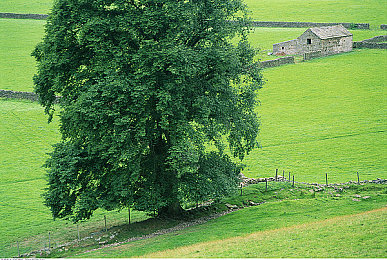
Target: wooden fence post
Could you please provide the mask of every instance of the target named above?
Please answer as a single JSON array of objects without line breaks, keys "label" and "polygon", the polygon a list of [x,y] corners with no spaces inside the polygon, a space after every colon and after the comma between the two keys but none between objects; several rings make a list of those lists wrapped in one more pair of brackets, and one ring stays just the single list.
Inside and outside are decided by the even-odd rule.
[{"label": "wooden fence post", "polygon": [[294,189],[294,174],[293,177],[293,182],[292,186]]},{"label": "wooden fence post", "polygon": [[357,171],[358,184],[360,184],[359,173]]},{"label": "wooden fence post", "polygon": [[131,211],[129,206],[128,209],[128,223],[131,224]]},{"label": "wooden fence post", "polygon": [[276,172],[275,181],[277,181],[278,169],[276,169]]},{"label": "wooden fence post", "polygon": [[49,231],[48,235],[49,233],[49,251],[51,248],[51,236]]},{"label": "wooden fence post", "polygon": [[240,186],[241,196],[243,196],[243,186],[242,182]]},{"label": "wooden fence post", "polygon": [[79,228],[79,224],[77,224],[77,229],[78,243],[80,240],[80,235]]},{"label": "wooden fence post", "polygon": [[104,215],[105,231],[106,233],[107,231],[107,224],[106,215]]},{"label": "wooden fence post", "polygon": [[326,172],[326,186],[328,186],[328,174]]}]

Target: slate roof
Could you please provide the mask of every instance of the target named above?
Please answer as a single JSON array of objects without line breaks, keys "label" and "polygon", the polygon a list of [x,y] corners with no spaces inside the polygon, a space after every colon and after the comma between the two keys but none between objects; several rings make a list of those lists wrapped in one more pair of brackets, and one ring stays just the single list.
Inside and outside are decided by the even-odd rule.
[{"label": "slate roof", "polygon": [[352,32],[351,34],[344,26],[340,24],[340,25],[331,26],[327,27],[316,27],[308,29],[311,30],[315,35],[321,39],[326,39],[339,37],[352,36]]}]

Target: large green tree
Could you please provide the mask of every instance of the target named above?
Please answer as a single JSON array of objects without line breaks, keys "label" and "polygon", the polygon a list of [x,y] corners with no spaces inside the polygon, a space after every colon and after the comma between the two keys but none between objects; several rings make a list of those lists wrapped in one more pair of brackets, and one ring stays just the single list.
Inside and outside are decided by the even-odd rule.
[{"label": "large green tree", "polygon": [[[70,218],[75,222],[90,217],[97,208],[109,210],[125,207],[130,207],[149,212],[156,211],[160,214],[177,215],[182,211],[181,204],[223,196],[236,187],[240,166],[231,160],[229,154],[242,160],[245,155],[255,147],[259,124],[258,116],[253,112],[256,104],[256,91],[260,88],[262,81],[259,70],[253,63],[254,51],[247,42],[248,26],[245,5],[239,0],[57,0],[47,21],[45,38],[32,52],[38,63],[38,72],[34,79],[36,92],[50,119],[54,113],[56,96],[61,96],[59,107],[61,139],[47,161],[49,184],[44,196],[46,205],[51,209],[54,218]],[[230,153],[223,152],[228,146]]]}]

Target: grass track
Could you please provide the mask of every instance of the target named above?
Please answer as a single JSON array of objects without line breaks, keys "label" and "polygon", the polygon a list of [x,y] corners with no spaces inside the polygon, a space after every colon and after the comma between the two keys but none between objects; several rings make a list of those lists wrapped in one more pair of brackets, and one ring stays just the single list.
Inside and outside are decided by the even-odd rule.
[{"label": "grass track", "polygon": [[[358,202],[352,200],[353,196],[350,194],[346,194],[339,198],[330,198],[330,195],[319,195],[314,199],[291,200],[266,203],[260,206],[247,208],[240,210],[198,226],[191,227],[181,231],[160,236],[155,238],[139,241],[127,243],[117,247],[106,248],[91,252],[68,256],[85,258],[146,257],[153,253],[188,246],[231,238],[248,235],[257,232],[269,231],[319,221],[345,215],[351,215],[380,208],[386,206],[386,200],[385,191],[380,191],[376,193],[369,191],[359,191],[354,192],[371,195],[371,199]],[[165,257],[177,257],[177,255],[171,255]],[[268,258],[277,256],[268,254]],[[274,244],[272,244],[267,247],[272,248]],[[251,255],[246,257],[259,257]],[[281,238],[286,241],[286,236]]]},{"label": "grass track", "polygon": [[189,246],[143,256],[149,258],[211,258],[215,257],[219,258],[245,258],[249,257],[262,258],[268,257],[273,258],[291,258],[295,257],[310,258],[349,258],[354,257],[367,258],[374,257],[378,258],[387,256],[387,251],[385,247],[387,242],[387,229],[382,223],[387,219],[387,207],[358,214],[342,216],[320,221],[273,230],[257,232],[249,235],[205,243],[201,243]]}]

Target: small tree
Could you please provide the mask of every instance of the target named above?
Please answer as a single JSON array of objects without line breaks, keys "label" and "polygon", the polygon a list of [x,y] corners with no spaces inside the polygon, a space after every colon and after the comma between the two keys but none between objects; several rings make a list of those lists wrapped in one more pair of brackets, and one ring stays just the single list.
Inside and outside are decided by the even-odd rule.
[{"label": "small tree", "polygon": [[[95,209],[102,208],[109,210],[126,207],[172,216],[182,214],[181,203],[185,201],[197,201],[225,195],[237,186],[240,167],[223,152],[227,142],[233,156],[241,159],[255,147],[259,124],[254,108],[256,104],[256,91],[262,84],[260,72],[252,63],[254,51],[247,42],[248,25],[245,7],[240,0],[57,0],[47,21],[45,38],[32,52],[38,63],[38,73],[34,78],[35,90],[51,121],[54,111],[55,96],[60,94],[60,128],[62,140],[55,148],[47,162],[49,181],[44,203],[51,209],[54,218],[70,218],[75,222],[90,217]],[[236,36],[241,40],[236,44],[230,43]]]}]

